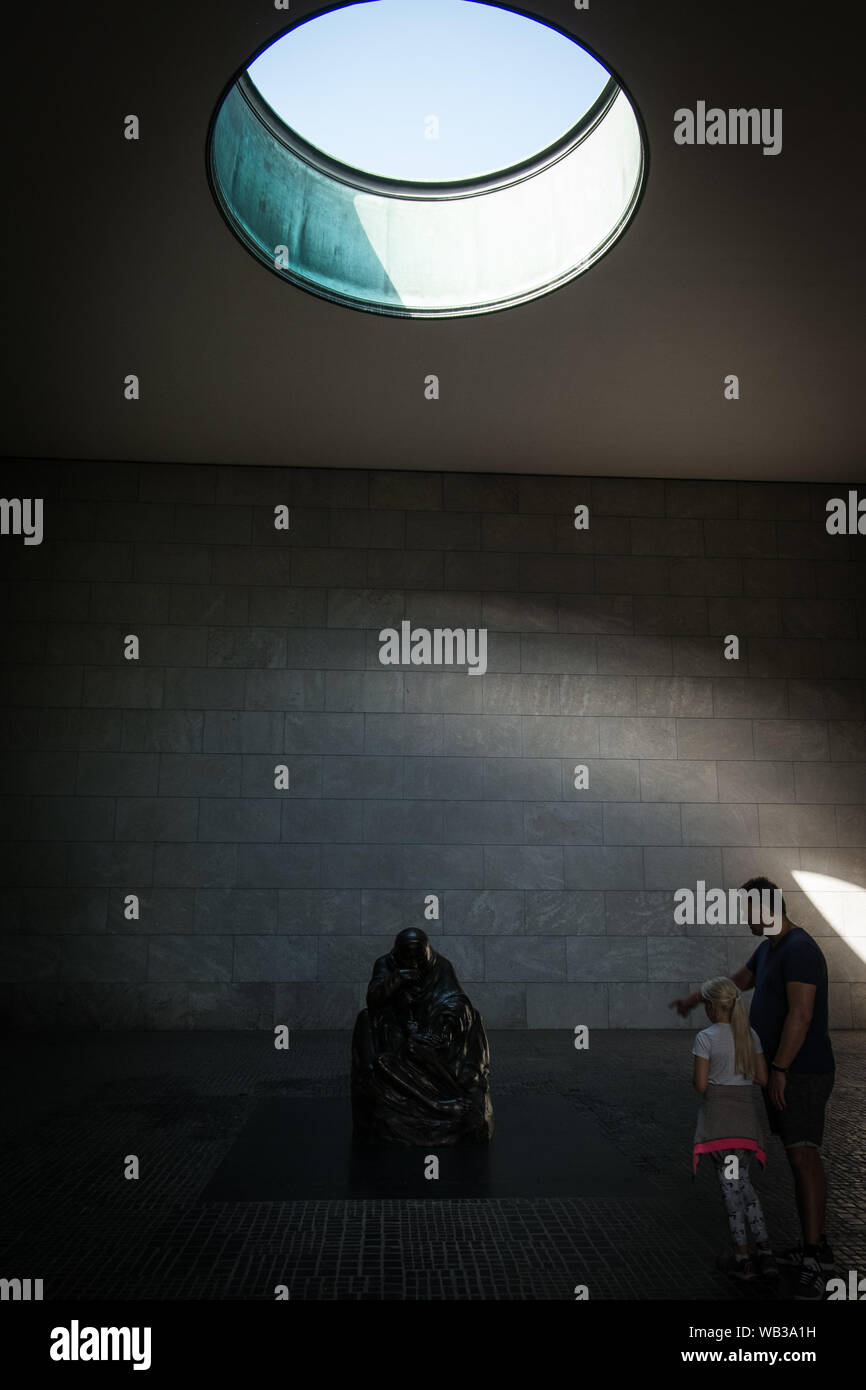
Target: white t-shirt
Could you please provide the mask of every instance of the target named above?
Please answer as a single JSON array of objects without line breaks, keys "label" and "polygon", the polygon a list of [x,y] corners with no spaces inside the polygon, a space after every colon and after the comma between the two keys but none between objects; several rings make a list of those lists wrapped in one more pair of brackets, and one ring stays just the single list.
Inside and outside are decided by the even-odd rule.
[{"label": "white t-shirt", "polygon": [[[709,1059],[709,1084],[724,1085],[749,1085],[754,1083],[735,1071],[733,1034],[729,1022],[713,1024],[699,1032],[695,1038],[692,1054]],[[750,1030],[756,1054],[762,1053],[762,1046],[758,1036],[754,1029]]]}]

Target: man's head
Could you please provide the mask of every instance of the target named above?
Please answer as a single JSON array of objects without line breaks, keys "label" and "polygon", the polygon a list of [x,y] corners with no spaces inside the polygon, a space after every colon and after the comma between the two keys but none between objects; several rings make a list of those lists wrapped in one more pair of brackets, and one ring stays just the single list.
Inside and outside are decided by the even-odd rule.
[{"label": "man's head", "polygon": [[426,933],[419,928],[407,928],[396,935],[394,946],[394,954],[401,967],[408,968],[423,969],[432,959],[433,954]]},{"label": "man's head", "polygon": [[764,876],[758,876],[750,879],[741,886],[740,893],[745,895],[745,917],[753,936],[772,935],[778,934],[787,915],[787,910],[784,897],[777,885]]}]

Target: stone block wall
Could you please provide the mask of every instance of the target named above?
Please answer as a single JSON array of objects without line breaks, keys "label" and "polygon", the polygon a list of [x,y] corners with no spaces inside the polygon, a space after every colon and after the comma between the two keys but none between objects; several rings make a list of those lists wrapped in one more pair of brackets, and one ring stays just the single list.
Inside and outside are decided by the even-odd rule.
[{"label": "stone block wall", "polygon": [[[679,887],[732,886],[766,872],[785,889],[791,915],[819,937],[830,967],[834,1027],[866,1026],[866,722],[866,537],[827,534],[825,502],[849,486],[180,465],[5,463],[2,496],[44,498],[43,543],[2,535],[2,918],[0,1001],[13,1028],[350,1028],[375,959],[404,925],[424,925],[493,1028],[685,1027],[665,1007],[672,996],[744,963],[753,945],[745,927],[675,924],[673,894]],[[379,632],[406,620],[417,627],[487,629],[487,671],[382,665]],[[289,506],[289,530],[275,529],[274,507]],[[589,507],[589,529],[574,529],[577,505]],[[439,919],[424,920],[427,895],[438,898]],[[275,787],[276,766],[289,768],[289,790]],[[141,643],[137,661],[123,655],[128,635]],[[724,656],[728,636],[739,637],[739,659]],[[588,786],[575,788],[574,767],[585,766]],[[140,917],[128,918],[128,895],[139,898]]]}]

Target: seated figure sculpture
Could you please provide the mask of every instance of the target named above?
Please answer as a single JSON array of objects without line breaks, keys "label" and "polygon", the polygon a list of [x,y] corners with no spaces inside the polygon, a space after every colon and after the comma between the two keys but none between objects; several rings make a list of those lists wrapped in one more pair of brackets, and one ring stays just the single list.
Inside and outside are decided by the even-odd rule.
[{"label": "seated figure sculpture", "polygon": [[411,1146],[453,1145],[464,1142],[488,1143],[493,1133],[493,1112],[489,1092],[489,1048],[481,1017],[462,990],[451,963],[432,949],[425,931],[411,927],[397,934],[392,952],[376,960],[367,993],[367,1007],[358,1016],[352,1042],[352,1095],[354,1138],[370,1142],[384,1141]]}]

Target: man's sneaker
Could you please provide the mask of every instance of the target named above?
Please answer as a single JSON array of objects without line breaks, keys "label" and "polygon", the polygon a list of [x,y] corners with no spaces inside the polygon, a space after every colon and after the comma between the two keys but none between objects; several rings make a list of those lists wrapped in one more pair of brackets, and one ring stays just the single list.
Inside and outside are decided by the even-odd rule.
[{"label": "man's sneaker", "polygon": [[716,1267],[731,1277],[743,1282],[750,1282],[755,1280],[757,1276],[753,1263],[749,1258],[738,1259],[734,1254],[723,1254],[716,1259]]},{"label": "man's sneaker", "polygon": [[[802,1241],[794,1246],[777,1254],[776,1258],[778,1265],[798,1269],[802,1267],[804,1258],[804,1251]],[[820,1245],[817,1258],[820,1269],[825,1273],[832,1273],[835,1269],[835,1261],[833,1251],[825,1239]]]},{"label": "man's sneaker", "polygon": [[804,1262],[794,1294],[794,1299],[801,1301],[823,1301],[826,1285],[825,1277],[815,1260],[811,1259]]}]

